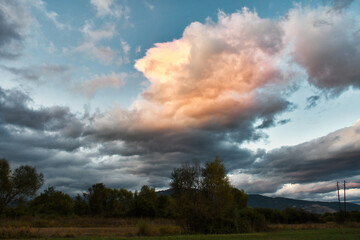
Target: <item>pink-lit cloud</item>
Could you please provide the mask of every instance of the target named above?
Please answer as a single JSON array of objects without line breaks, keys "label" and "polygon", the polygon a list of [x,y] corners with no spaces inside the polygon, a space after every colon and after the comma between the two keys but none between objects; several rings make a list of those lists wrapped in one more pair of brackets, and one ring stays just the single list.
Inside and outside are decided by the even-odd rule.
[{"label": "pink-lit cloud", "polygon": [[280,97],[278,86],[286,80],[284,75],[275,61],[283,48],[282,37],[282,31],[278,24],[267,19],[262,19],[254,12],[250,12],[247,8],[230,16],[220,11],[217,24],[209,20],[204,24],[197,22],[193,23],[186,28],[182,38],[171,42],[159,43],[153,48],[148,50],[145,57],[136,62],[135,67],[147,77],[152,84],[142,93],[142,97],[135,101],[130,112],[119,110],[113,112],[111,121],[117,122],[124,119],[124,115],[131,115],[131,122],[124,125],[134,124],[133,128],[174,129],[194,128],[233,127],[240,125],[246,121],[253,121],[271,116],[285,109],[287,102]]},{"label": "pink-lit cloud", "polygon": [[294,46],[291,55],[293,61],[305,69],[308,75],[308,81],[312,84],[325,92],[329,92],[332,95],[337,95],[349,88],[349,87],[360,88],[360,68],[357,66],[360,61],[360,32],[359,17],[348,12],[344,11],[336,11],[330,7],[322,7],[314,9],[299,7],[293,9],[288,13],[287,18],[281,23],[285,33],[285,40]]},{"label": "pink-lit cloud", "polygon": [[126,74],[116,73],[118,74],[112,73],[108,75],[99,76],[97,75],[93,78],[89,80],[83,82],[77,85],[73,88],[74,90],[82,93],[89,97],[91,97],[100,89],[113,87],[111,88],[119,88],[119,87],[124,85],[125,83],[124,78],[126,78]]}]

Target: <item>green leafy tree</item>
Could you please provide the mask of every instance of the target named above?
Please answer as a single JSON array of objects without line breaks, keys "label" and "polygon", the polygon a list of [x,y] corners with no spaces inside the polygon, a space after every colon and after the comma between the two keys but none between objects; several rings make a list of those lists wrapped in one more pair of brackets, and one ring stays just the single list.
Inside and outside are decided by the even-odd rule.
[{"label": "green leafy tree", "polygon": [[98,183],[93,185],[88,189],[88,193],[83,194],[87,198],[89,206],[90,213],[93,215],[104,215],[105,213],[106,203],[109,192],[109,191],[105,186],[103,183]]},{"label": "green leafy tree", "polygon": [[27,165],[20,166],[13,171],[11,171],[8,161],[5,159],[1,159],[0,162],[0,216],[8,204],[14,201],[20,201],[25,198],[34,196],[39,188],[43,185],[44,180],[43,174],[38,174],[35,168]]},{"label": "green leafy tree", "polygon": [[249,200],[248,196],[243,189],[240,190],[236,188],[232,188],[231,191],[233,196],[233,200],[234,208],[239,209],[239,210],[242,209],[246,208],[248,204],[248,200]]},{"label": "green leafy tree", "polygon": [[248,200],[247,194],[242,190],[238,190],[232,187],[226,174],[225,166],[220,158],[216,157],[213,161],[208,161],[202,169],[196,165],[184,165],[180,168],[175,168],[172,173],[170,186],[172,187],[172,195],[176,201],[177,211],[176,217],[182,219],[191,230],[199,232],[210,232],[214,233],[225,232],[235,232],[238,228],[236,227],[239,219],[239,210],[246,208]]},{"label": "green leafy tree", "polygon": [[208,222],[205,228],[205,231],[210,232],[219,232],[224,226],[228,220],[231,213],[234,198],[229,180],[226,174],[226,170],[224,165],[219,157],[216,157],[214,161],[208,161],[202,171],[201,192],[206,208],[206,212],[203,214],[204,222]]},{"label": "green leafy tree", "polygon": [[77,194],[77,195],[74,200],[74,213],[79,216],[83,216],[88,214],[89,212],[89,206],[87,202],[81,195]]},{"label": "green leafy tree", "polygon": [[140,217],[150,217],[152,218],[156,216],[157,208],[157,195],[155,191],[155,188],[150,188],[149,186],[145,185],[144,185],[139,193],[135,192],[134,200],[135,204],[134,205],[135,209],[134,210],[135,216]]},{"label": "green leafy tree", "polygon": [[44,190],[45,191],[35,198],[30,202],[30,208],[33,212],[37,213],[53,215],[69,215],[73,214],[73,209],[74,201],[69,195],[64,193],[60,191],[56,191],[54,187],[49,187],[48,189]]},{"label": "green leafy tree", "polygon": [[183,164],[181,168],[175,168],[172,173],[171,178],[172,180],[170,184],[172,192],[172,196],[179,200],[179,202],[182,202],[186,199],[181,199],[181,197],[184,197],[193,198],[197,191],[198,191],[200,182],[200,168],[198,164],[190,165],[187,162],[186,164]]},{"label": "green leafy tree", "polygon": [[129,214],[132,206],[133,195],[132,192],[128,191],[125,189],[119,189],[121,190],[113,189],[108,189],[107,192],[108,190],[107,198],[105,202],[105,208],[106,216],[110,216],[115,217],[125,216]]}]

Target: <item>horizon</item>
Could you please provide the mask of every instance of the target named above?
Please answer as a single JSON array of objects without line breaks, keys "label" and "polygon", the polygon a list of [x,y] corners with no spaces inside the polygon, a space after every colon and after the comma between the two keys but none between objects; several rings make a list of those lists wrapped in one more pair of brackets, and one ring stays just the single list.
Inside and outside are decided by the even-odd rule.
[{"label": "horizon", "polygon": [[347,182],[347,202],[360,204],[360,101],[360,1],[351,0],[253,1],[199,1],[101,0],[58,1],[46,0],[17,0],[0,2],[0,148],[0,157],[8,160],[12,169],[24,164],[33,166],[46,177],[42,190],[50,186],[73,196],[86,190],[93,184],[101,182],[110,188],[124,188],[133,191],[147,185],[161,190],[169,186],[171,171],[185,163],[206,162],[218,156],[223,160],[232,185],[251,194],[314,201],[337,202],[336,181]]}]

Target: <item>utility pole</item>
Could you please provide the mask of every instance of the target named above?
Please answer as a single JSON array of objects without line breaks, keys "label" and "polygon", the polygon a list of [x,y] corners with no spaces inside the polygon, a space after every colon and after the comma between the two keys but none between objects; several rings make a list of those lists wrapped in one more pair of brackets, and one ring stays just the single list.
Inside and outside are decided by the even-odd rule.
[{"label": "utility pole", "polygon": [[337,186],[338,200],[339,208],[339,212],[341,212],[341,206],[340,199],[339,188],[339,184],[337,180]]},{"label": "utility pole", "polygon": [[346,183],[344,179],[344,206],[345,216],[346,214],[346,193],[345,195],[346,189]]}]

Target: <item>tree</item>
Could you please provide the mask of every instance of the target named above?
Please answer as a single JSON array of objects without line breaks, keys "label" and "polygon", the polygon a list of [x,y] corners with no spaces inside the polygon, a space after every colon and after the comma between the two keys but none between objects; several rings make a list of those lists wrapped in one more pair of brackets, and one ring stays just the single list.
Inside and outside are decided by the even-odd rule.
[{"label": "tree", "polygon": [[79,194],[78,193],[74,200],[74,213],[79,216],[83,216],[88,214],[89,212],[89,207],[87,201]]},{"label": "tree", "polygon": [[236,188],[232,188],[232,192],[234,200],[234,208],[239,209],[243,209],[247,207],[249,198],[248,197],[248,196],[243,189],[240,190]]},{"label": "tree", "polygon": [[220,158],[216,157],[215,160],[207,162],[203,169],[196,165],[184,165],[180,168],[175,168],[172,174],[171,179],[172,195],[175,199],[177,204],[177,211],[178,217],[184,220],[191,230],[205,232],[220,232],[226,221],[232,221],[231,213],[232,211],[234,199],[232,188],[226,174],[226,170]]},{"label": "tree", "polygon": [[206,227],[205,231],[214,232],[218,232],[222,229],[226,219],[230,216],[233,204],[234,197],[232,192],[232,188],[229,181],[228,177],[226,175],[226,170],[224,165],[219,157],[216,157],[214,161],[208,161],[202,171],[201,192],[204,201],[206,206],[206,212],[203,217],[208,221]]},{"label": "tree", "polygon": [[[189,198],[190,196],[189,195],[194,195],[194,193],[198,190],[200,181],[199,179],[200,175],[200,168],[197,164],[191,165],[187,164],[183,164],[181,168],[175,168],[172,173],[171,176],[172,181],[171,181],[170,185],[172,190],[172,196],[176,198],[177,200],[181,196],[187,195]],[[182,202],[184,199],[179,200]]]},{"label": "tree", "polygon": [[139,193],[135,192],[134,201],[135,202],[134,206],[134,210],[135,216],[140,217],[150,217],[152,218],[156,216],[157,208],[157,195],[155,191],[155,188],[150,188],[149,186],[145,185],[144,185]]},{"label": "tree", "polygon": [[70,215],[72,214],[74,210],[73,205],[74,207],[74,201],[69,195],[64,193],[60,191],[56,191],[54,187],[48,187],[48,189],[44,190],[45,191],[31,201],[30,205],[30,209],[37,213],[56,215]]},{"label": "tree", "polygon": [[90,212],[93,215],[104,215],[106,206],[106,202],[109,191],[108,190],[103,183],[98,183],[93,185],[88,190],[89,193],[84,194],[84,195],[87,199],[89,204]]},{"label": "tree", "polygon": [[35,168],[27,165],[20,166],[13,171],[11,171],[8,161],[5,159],[0,159],[0,216],[8,204],[15,201],[19,201],[27,197],[31,197],[35,195],[38,189],[42,186],[44,182],[44,178],[42,173],[38,174]]}]

